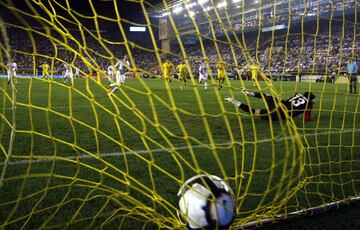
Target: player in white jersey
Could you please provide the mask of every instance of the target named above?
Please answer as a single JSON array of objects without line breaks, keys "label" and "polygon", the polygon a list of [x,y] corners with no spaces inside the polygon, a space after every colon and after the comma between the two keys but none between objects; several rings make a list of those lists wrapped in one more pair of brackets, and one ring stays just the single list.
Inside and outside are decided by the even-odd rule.
[{"label": "player in white jersey", "polygon": [[115,77],[115,73],[114,68],[112,65],[109,65],[107,68],[107,73],[109,81],[110,82],[114,81]]},{"label": "player in white jersey", "polygon": [[18,68],[17,69],[17,64],[15,62],[11,61],[6,65],[7,73],[8,84],[10,84],[12,78],[14,81],[15,83],[16,77],[16,72]]},{"label": "player in white jersey", "polygon": [[208,75],[207,64],[206,66],[207,59],[203,59],[200,64],[199,69],[199,83],[201,84],[203,80],[204,82],[205,90],[207,90],[208,86]]},{"label": "player in white jersey", "polygon": [[75,67],[75,71],[74,78],[79,78],[80,76],[80,72],[79,68]]},{"label": "player in white jersey", "polygon": [[63,76],[64,84],[68,84],[66,83],[70,80],[73,86],[73,74],[72,69],[66,62],[64,65],[64,69]]},{"label": "player in white jersey", "polygon": [[115,82],[109,85],[112,89],[112,90],[109,94],[108,92],[108,96],[110,96],[120,88],[118,87],[123,87],[121,86],[125,84],[125,79],[127,74],[130,67],[130,62],[128,61],[127,54],[126,56],[125,54],[123,59],[118,61],[115,66],[116,72],[116,82]]}]

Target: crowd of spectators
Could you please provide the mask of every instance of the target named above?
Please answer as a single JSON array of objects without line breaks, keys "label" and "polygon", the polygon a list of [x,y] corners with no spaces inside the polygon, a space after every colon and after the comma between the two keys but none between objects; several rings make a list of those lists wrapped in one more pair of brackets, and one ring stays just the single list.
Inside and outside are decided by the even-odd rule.
[{"label": "crowd of spectators", "polygon": [[[260,65],[265,73],[278,74],[302,74],[306,73],[319,74],[325,74],[345,72],[347,63],[353,58],[359,57],[359,52],[357,48],[360,44],[354,31],[360,31],[360,26],[356,24],[346,23],[344,27],[343,23],[334,23],[330,28],[325,24],[320,25],[320,29],[306,32],[294,31],[290,33],[277,31],[273,37],[271,33],[258,33],[246,35],[244,41],[242,37],[234,38],[219,37],[216,41],[203,37],[203,43],[197,43],[190,45],[184,45],[186,57],[194,76],[196,76],[200,60],[206,57],[213,72],[216,73],[216,65],[221,57],[228,65],[227,70],[230,74],[237,73],[236,69],[242,68],[252,61]],[[126,42],[118,40],[106,32],[97,37],[94,33],[82,34],[75,29],[69,33],[60,33],[53,30],[46,31],[40,28],[27,29],[15,28],[8,28],[8,39],[11,49],[11,58],[17,63],[21,73],[33,74],[39,70],[40,65],[46,62],[51,65],[53,74],[60,74],[63,70],[63,63],[70,63],[72,67],[80,68],[82,76],[86,74],[93,75],[104,74],[107,66],[113,64],[126,53],[131,57],[136,68],[143,76],[151,77],[161,74],[161,63],[166,59],[170,59],[176,67],[185,57],[178,45],[173,46],[171,53],[155,52],[154,46],[144,47],[130,41]]]}]

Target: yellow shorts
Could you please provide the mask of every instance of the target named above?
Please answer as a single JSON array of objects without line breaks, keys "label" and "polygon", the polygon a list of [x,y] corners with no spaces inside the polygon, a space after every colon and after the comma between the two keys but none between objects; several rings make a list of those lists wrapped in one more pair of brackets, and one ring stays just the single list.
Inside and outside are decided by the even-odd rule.
[{"label": "yellow shorts", "polygon": [[220,80],[225,79],[226,75],[225,76],[225,72],[218,72],[218,76],[217,76],[219,80],[222,79]]},{"label": "yellow shorts", "polygon": [[168,75],[164,75],[164,80],[172,79],[172,76]]},{"label": "yellow shorts", "polygon": [[186,80],[186,78],[185,74],[179,74],[179,76],[178,76],[180,80]]}]

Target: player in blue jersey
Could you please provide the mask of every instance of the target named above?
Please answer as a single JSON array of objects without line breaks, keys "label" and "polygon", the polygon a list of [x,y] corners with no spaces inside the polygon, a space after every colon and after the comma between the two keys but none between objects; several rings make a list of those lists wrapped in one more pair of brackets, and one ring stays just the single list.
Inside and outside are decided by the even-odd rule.
[{"label": "player in blue jersey", "polygon": [[[358,68],[357,64],[355,60],[352,60],[351,62],[347,64],[347,71],[349,78],[349,88],[351,94],[353,91],[355,94],[357,90],[356,88],[357,82],[357,78]],[[354,87],[354,91],[353,90]]]}]

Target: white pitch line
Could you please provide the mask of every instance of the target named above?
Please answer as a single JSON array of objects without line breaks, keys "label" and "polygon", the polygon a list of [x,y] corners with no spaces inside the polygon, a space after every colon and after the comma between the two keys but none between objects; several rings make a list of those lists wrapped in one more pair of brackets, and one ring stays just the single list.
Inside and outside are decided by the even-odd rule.
[{"label": "white pitch line", "polygon": [[[35,107],[33,107],[31,106],[17,105],[16,111],[17,110],[28,110],[29,108],[30,107],[32,109],[39,109]],[[69,108],[69,106],[51,106],[50,109],[60,109]],[[71,108],[89,108],[92,106],[74,106]],[[12,110],[12,107],[6,107],[5,110]],[[48,109],[48,107],[44,107],[46,106],[42,107],[44,109]],[[33,105],[39,107],[41,106],[35,105]]]},{"label": "white pitch line", "polygon": [[[102,157],[109,157],[127,155],[133,154],[133,152],[135,152],[139,154],[147,154],[150,152],[147,150],[135,150],[133,151],[119,152],[103,153],[99,155]],[[41,163],[48,162],[54,160],[54,156],[53,158],[44,158],[32,160],[25,159],[27,160],[21,160],[10,162],[8,162],[8,165],[16,165],[27,164],[31,162],[34,163]],[[175,151],[184,150],[190,148],[187,146],[178,146],[180,147],[175,147],[171,149],[166,149],[160,148],[151,150],[152,153],[158,153],[162,152]],[[70,160],[82,159],[86,159],[93,158],[93,156],[86,154],[78,156],[74,156],[62,157]],[[198,148],[203,148],[211,146],[209,145],[203,144],[201,145],[195,145],[191,147],[195,149]],[[224,143],[216,144],[216,146],[225,146],[231,144],[231,142],[226,142],[228,143]],[[0,166],[4,165],[4,162],[0,162]]]},{"label": "white pitch line", "polygon": [[[17,110],[28,110],[29,108],[30,107],[32,109],[39,109],[31,106],[19,105],[17,105]],[[65,109],[69,108],[69,106],[51,106],[49,109]],[[93,106],[89,105],[79,105],[75,106],[72,106],[72,108],[90,108]],[[189,103],[183,102],[181,103],[176,103],[176,105],[187,105],[198,104],[196,103]],[[148,105],[150,104],[140,103],[137,103],[135,104],[141,106]],[[201,103],[204,104],[216,104],[218,102],[207,102],[205,103]],[[14,108],[10,107],[6,107],[5,110],[11,110]],[[165,106],[162,104],[155,104],[155,106]],[[45,106],[42,107],[43,109],[47,109],[49,108]],[[100,107],[95,104],[93,104],[97,107]],[[41,106],[36,105],[35,106],[39,107]],[[123,104],[119,104],[120,106]],[[132,105],[127,105],[130,106]],[[168,105],[170,105],[169,103]]]},{"label": "white pitch line", "polygon": [[[21,160],[9,162],[6,164],[11,165],[19,165],[32,163],[32,164],[49,162],[55,159],[54,157],[52,158],[44,158],[32,160]],[[301,135],[302,138],[306,136],[310,137],[315,136],[321,136],[325,135],[343,133],[360,132],[360,129],[345,129],[347,130],[331,131]],[[135,152],[139,154],[147,154],[150,152],[147,150],[135,150],[133,151],[119,152],[103,153],[99,155],[102,157],[112,157],[116,156],[129,155]],[[152,153],[156,153],[172,151],[176,151],[189,149],[189,146],[178,146],[180,147],[175,147],[171,149],[167,149],[159,148],[150,150]],[[286,137],[280,138],[274,140],[270,138],[257,141],[260,143],[265,143],[274,141],[275,142],[279,142],[284,140],[288,140],[293,138],[291,135]],[[92,156],[87,154],[82,154],[84,155],[74,156],[62,157],[70,160],[83,159],[88,159],[93,158]],[[193,149],[204,148],[208,148],[213,147],[209,144],[202,144],[200,145],[196,145],[192,146]],[[223,143],[218,143],[212,146],[226,146],[233,144],[232,142],[225,142]],[[6,163],[1,161],[0,166],[2,166]],[[238,142],[234,143],[238,145],[242,144]]]}]

